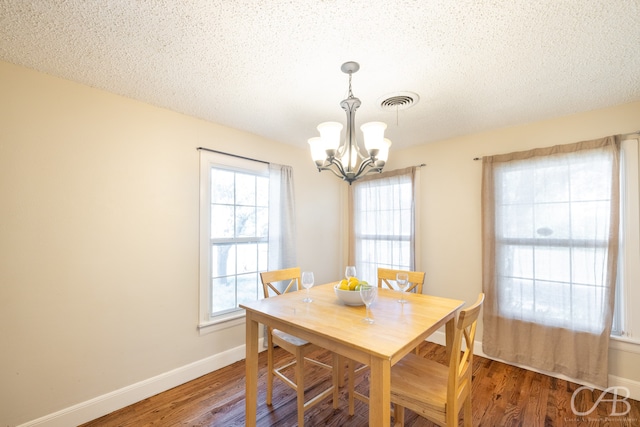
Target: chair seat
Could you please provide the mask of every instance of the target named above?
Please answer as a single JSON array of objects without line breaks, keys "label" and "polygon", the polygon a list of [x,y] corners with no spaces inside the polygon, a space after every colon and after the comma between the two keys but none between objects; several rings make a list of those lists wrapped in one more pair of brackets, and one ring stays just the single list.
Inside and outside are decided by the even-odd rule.
[{"label": "chair seat", "polygon": [[278,339],[295,346],[300,347],[310,344],[309,342],[300,338],[294,336],[282,331],[273,328],[272,333],[274,339]]},{"label": "chair seat", "polygon": [[449,372],[449,367],[410,353],[391,368],[391,400],[420,414],[427,412],[440,415],[444,419],[446,411],[447,399],[447,391]]}]

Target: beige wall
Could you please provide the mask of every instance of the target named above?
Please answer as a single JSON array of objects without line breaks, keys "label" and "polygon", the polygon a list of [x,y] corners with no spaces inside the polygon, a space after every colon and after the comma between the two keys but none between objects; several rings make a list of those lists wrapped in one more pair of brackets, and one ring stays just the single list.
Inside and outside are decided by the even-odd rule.
[{"label": "beige wall", "polygon": [[341,225],[335,213],[341,208],[343,183],[328,174],[318,174],[306,151],[22,68],[0,61],[0,426],[24,423],[244,344],[244,326],[200,336],[198,332],[198,258],[199,146],[206,147],[293,166],[298,207],[299,261],[302,268],[316,270],[319,282],[331,280],[342,271],[342,254],[338,251]]},{"label": "beige wall", "polygon": [[[476,157],[593,139],[609,135],[629,133],[640,129],[640,101],[607,109],[487,132],[419,146],[391,154],[389,168],[397,168],[423,163],[427,165],[421,169],[421,186],[420,223],[421,230],[419,268],[426,270],[425,292],[438,295],[455,297],[471,302],[475,300],[482,287],[480,194],[482,162],[471,160]],[[640,346],[614,344],[618,348],[610,350],[610,374],[640,382]],[[481,323],[477,339],[482,337]]]}]

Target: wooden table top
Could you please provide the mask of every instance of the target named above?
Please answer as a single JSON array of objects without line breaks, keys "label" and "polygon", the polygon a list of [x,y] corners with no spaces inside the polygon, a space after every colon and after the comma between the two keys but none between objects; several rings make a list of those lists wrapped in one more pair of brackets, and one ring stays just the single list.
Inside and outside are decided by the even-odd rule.
[{"label": "wooden table top", "polygon": [[[345,306],[338,298],[333,289],[335,283],[313,286],[309,293],[314,302],[306,303],[302,301],[306,291],[302,290],[239,305],[249,311],[255,319],[320,345],[331,350],[348,349],[377,358],[389,359],[393,365],[400,358],[453,317],[464,301],[419,294],[405,293],[405,298],[408,302],[404,304],[398,303],[399,293],[391,290],[379,288],[377,300],[370,306],[370,314],[375,320],[374,325],[361,321],[365,316],[365,306]],[[360,356],[354,359],[367,363]]]}]

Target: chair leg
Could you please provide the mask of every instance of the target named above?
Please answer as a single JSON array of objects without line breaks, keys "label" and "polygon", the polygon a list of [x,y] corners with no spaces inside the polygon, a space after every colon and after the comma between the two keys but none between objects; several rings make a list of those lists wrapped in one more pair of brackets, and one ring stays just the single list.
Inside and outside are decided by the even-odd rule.
[{"label": "chair leg", "polygon": [[414,354],[418,356],[420,356],[420,350],[422,343],[421,343],[417,345],[414,350]]},{"label": "chair leg", "polygon": [[471,395],[469,395],[465,401],[464,404],[464,426],[467,427],[472,427],[472,412]]},{"label": "chair leg", "polygon": [[352,359],[348,359],[347,365],[348,375],[348,410],[350,416],[354,415],[354,410],[355,388],[354,384],[355,380],[355,363]]},{"label": "chair leg", "polygon": [[272,405],[273,383],[274,376],[273,371],[274,367],[273,354],[273,344],[270,336],[268,342],[267,357],[268,361],[267,376],[267,384],[266,401],[267,405]]},{"label": "chair leg", "polygon": [[459,412],[460,408],[459,403],[458,404],[454,403],[453,405],[447,407],[446,413],[445,414],[445,418],[446,426],[449,427],[458,427]]},{"label": "chair leg", "polygon": [[404,416],[405,412],[404,407],[401,406],[397,404],[394,404],[394,427],[400,427],[404,426]]},{"label": "chair leg", "polygon": [[296,357],[295,378],[296,382],[297,402],[298,422],[298,426],[300,427],[304,426],[304,403],[305,405],[304,396],[304,357],[301,352],[297,352]]}]

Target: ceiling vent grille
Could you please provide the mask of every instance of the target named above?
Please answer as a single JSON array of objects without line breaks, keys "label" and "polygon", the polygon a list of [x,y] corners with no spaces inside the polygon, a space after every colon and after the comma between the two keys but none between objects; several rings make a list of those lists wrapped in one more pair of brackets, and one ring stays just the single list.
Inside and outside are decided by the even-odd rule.
[{"label": "ceiling vent grille", "polygon": [[396,93],[388,94],[382,97],[378,100],[379,107],[383,110],[391,110],[395,111],[408,109],[415,105],[419,101],[419,97],[416,93],[410,92],[398,92]]}]

